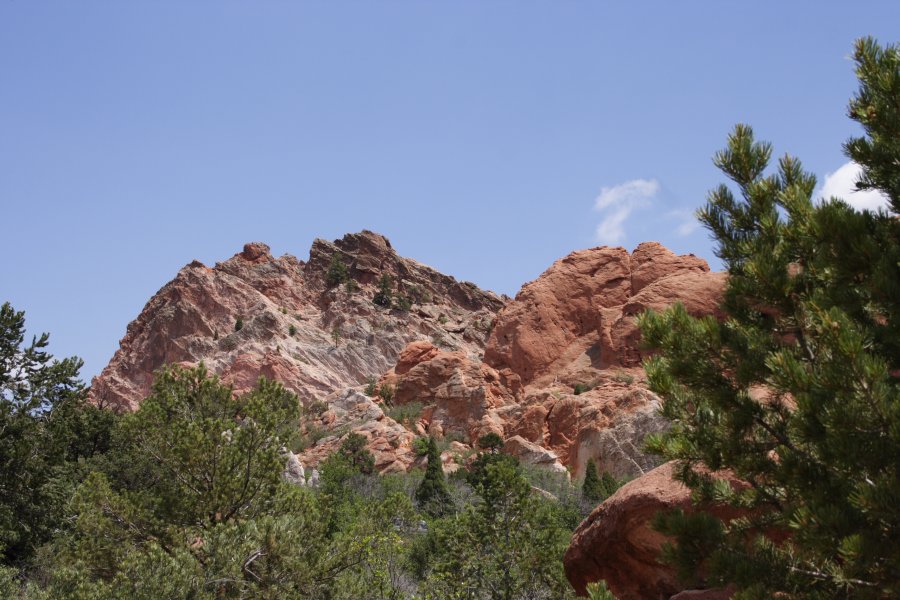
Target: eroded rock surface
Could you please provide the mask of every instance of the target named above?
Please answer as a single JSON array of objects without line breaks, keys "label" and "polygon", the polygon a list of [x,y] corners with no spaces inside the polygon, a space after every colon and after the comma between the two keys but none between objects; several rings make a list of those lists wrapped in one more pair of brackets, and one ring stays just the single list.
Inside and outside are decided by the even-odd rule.
[{"label": "eroded rock surface", "polygon": [[[315,239],[306,262],[289,255],[274,257],[264,243],[249,243],[239,254],[210,268],[194,260],[161,289],[130,325],[118,351],[91,387],[92,401],[121,410],[133,410],[150,391],[154,372],[166,364],[194,365],[201,362],[240,392],[252,388],[260,376],[276,379],[298,394],[307,410],[304,422],[310,443],[296,459],[313,468],[352,431],[366,436],[380,471],[403,470],[417,462],[410,445],[417,434],[447,437],[464,448],[451,456],[465,456],[479,437],[493,431],[507,441],[507,450],[536,465],[580,477],[589,459],[617,477],[638,476],[657,465],[642,452],[644,436],[667,426],[655,412],[659,401],[646,387],[635,316],[647,308],[661,309],[681,300],[693,314],[715,314],[724,280],[696,256],[677,256],[657,243],[642,243],[631,255],[623,248],[600,247],[575,252],[558,261],[510,301],[398,255],[385,237],[365,231],[331,242]],[[372,300],[382,275],[391,276],[395,293],[412,302],[408,310],[375,306]],[[329,285],[326,275],[336,255],[346,264],[350,284]],[[394,392],[387,401],[360,393],[372,379]]]},{"label": "eroded rock surface", "polygon": [[[254,386],[259,375],[277,379],[298,394],[306,405],[341,389],[359,385],[370,377],[377,377],[393,366],[401,350],[413,340],[439,340],[444,347],[480,357],[489,324],[504,302],[500,297],[449,277],[415,261],[398,256],[385,237],[366,231],[332,242],[315,240],[306,263],[290,255],[274,258],[265,244],[251,243],[231,259],[209,268],[196,260],[185,267],[151,299],[129,328],[111,362],[91,384],[92,401],[119,409],[134,409],[150,390],[155,371],[169,363],[195,364],[202,362],[241,392]],[[375,286],[382,273],[392,277],[396,293],[415,300],[409,311],[383,309],[372,302]],[[341,254],[357,290],[349,293],[345,285],[329,286],[325,278],[334,254]]]},{"label": "eroded rock surface", "polygon": [[[564,558],[566,575],[578,593],[584,595],[587,583],[604,579],[613,593],[620,600],[643,600],[649,598],[666,598],[682,592],[674,570],[658,561],[660,549],[667,538],[650,527],[655,513],[677,508],[688,512],[693,510],[688,489],[673,479],[673,463],[666,463],[624,486],[600,505],[577,528]],[[685,597],[720,597],[723,591],[695,590]],[[728,508],[709,507],[712,512],[724,518],[735,517]],[[732,485],[739,486],[740,482],[732,481]]]}]

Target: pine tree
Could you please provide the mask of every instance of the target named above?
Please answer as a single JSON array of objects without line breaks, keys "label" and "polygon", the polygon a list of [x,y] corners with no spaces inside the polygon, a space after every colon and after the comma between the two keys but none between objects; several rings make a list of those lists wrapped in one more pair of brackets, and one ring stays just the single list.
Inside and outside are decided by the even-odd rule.
[{"label": "pine tree", "polygon": [[582,484],[582,493],[585,498],[593,502],[599,502],[607,497],[606,491],[599,477],[596,465],[593,459],[589,459],[586,464],[584,480]]},{"label": "pine tree", "polygon": [[15,310],[8,302],[0,305],[0,563],[22,565],[30,559],[38,546],[47,541],[63,522],[65,504],[82,474],[85,461],[107,449],[114,415],[110,412],[86,403],[85,387],[77,375],[83,362],[77,356],[56,361],[47,350],[49,334],[44,333],[25,345],[25,313]]},{"label": "pine tree", "polygon": [[349,271],[344,261],[342,253],[338,251],[333,254],[331,258],[328,270],[326,273],[326,280],[328,285],[332,287],[348,281],[350,280]]},{"label": "pine tree", "polygon": [[[646,343],[660,352],[645,364],[652,389],[664,398],[662,412],[673,423],[670,431],[652,438],[650,448],[677,463],[677,478],[692,488],[701,509],[710,501],[732,505],[746,516],[728,522],[704,512],[662,514],[655,525],[677,541],[663,553],[684,578],[706,585],[735,584],[743,598],[883,598],[900,596],[900,220],[886,212],[858,212],[838,198],[814,203],[815,178],[792,156],[781,157],[775,173],[766,174],[773,147],[756,141],[749,126],[737,126],[714,162],[737,185],[739,196],[724,184],[713,190],[699,216],[718,242],[717,252],[730,274],[722,306],[727,316],[723,321],[691,318],[680,304],[661,314],[648,313],[639,320]],[[860,88],[850,104],[850,116],[864,127],[866,136],[846,143],[845,150],[864,169],[858,188],[879,190],[887,196],[892,213],[900,213],[900,49],[865,39],[856,43],[855,57]],[[736,490],[715,475],[725,468],[749,485]]]},{"label": "pine tree", "polygon": [[448,490],[441,459],[434,437],[429,437],[427,447],[427,462],[426,471],[423,479],[416,491],[416,500],[420,508],[434,517],[445,515],[452,507],[452,501]]},{"label": "pine tree", "polygon": [[391,277],[386,273],[381,276],[379,283],[379,288],[373,298],[373,302],[377,305],[387,308],[391,308],[393,299],[392,282]]}]

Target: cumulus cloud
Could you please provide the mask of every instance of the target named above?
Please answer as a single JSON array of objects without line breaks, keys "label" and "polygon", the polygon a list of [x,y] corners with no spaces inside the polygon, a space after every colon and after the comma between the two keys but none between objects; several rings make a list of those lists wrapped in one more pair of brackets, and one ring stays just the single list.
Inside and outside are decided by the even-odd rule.
[{"label": "cumulus cloud", "polygon": [[625,222],[634,210],[648,205],[650,201],[659,191],[659,183],[655,180],[636,179],[608,188],[604,186],[596,199],[594,208],[603,214],[603,218],[596,230],[596,238],[598,242],[605,244],[618,244],[623,240],[625,235],[624,226]]},{"label": "cumulus cloud", "polygon": [[879,208],[888,208],[888,200],[886,196],[875,190],[856,191],[855,184],[861,172],[861,166],[851,161],[842,166],[834,172],[826,174],[823,185],[816,196],[827,200],[834,196],[840,198],[858,210],[875,210]]}]

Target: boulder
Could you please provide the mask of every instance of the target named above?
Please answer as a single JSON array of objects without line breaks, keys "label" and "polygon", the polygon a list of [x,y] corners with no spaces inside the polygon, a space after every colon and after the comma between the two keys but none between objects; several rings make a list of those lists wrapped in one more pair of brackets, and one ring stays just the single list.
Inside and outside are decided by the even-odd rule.
[{"label": "boulder", "polygon": [[[650,524],[656,513],[677,508],[687,511],[693,510],[689,489],[672,479],[674,463],[666,463],[624,486],[596,508],[577,528],[564,557],[565,574],[579,595],[584,595],[587,583],[604,579],[618,600],[643,600],[649,598],[668,598],[683,591],[672,568],[659,562],[660,549],[668,538],[652,529]],[[710,507],[711,511],[724,519],[737,516],[732,509],[725,507]],[[730,479],[733,486],[741,486],[740,482]]]}]

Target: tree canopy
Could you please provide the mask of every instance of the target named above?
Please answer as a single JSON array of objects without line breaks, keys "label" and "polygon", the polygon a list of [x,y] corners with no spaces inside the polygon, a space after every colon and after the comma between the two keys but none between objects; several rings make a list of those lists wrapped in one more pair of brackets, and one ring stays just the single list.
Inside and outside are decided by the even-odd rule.
[{"label": "tree canopy", "polygon": [[[743,517],[724,522],[704,512],[662,515],[656,525],[677,539],[665,554],[687,578],[706,585],[736,584],[739,598],[770,598],[777,592],[788,598],[885,598],[900,595],[900,309],[900,177],[900,49],[864,39],[857,42],[854,55],[860,86],[849,107],[849,116],[862,125],[866,135],[846,142],[845,152],[863,168],[858,189],[873,189],[887,195],[891,211],[858,211],[839,198],[815,199],[816,180],[795,157],[783,156],[770,172],[772,145],[757,141],[750,126],[738,125],[714,162],[735,185],[715,188],[698,216],[714,237],[729,276],[723,302],[725,320],[691,318],[683,306],[644,315],[639,322],[647,345],[660,351],[646,363],[651,388],[664,398],[662,412],[673,423],[671,430],[652,439],[650,448],[679,464],[678,478],[691,487],[701,508],[709,501],[733,505]],[[726,469],[748,485],[732,487],[716,474]]]}]

